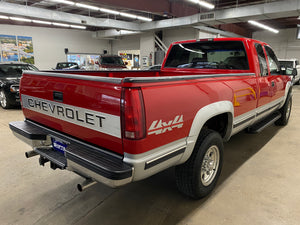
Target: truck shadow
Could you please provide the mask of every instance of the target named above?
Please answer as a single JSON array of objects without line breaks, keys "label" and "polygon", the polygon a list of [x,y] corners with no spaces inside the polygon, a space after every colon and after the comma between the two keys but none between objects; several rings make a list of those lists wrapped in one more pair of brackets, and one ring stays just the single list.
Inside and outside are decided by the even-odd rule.
[{"label": "truck shadow", "polygon": [[[232,137],[230,141],[225,144],[224,159],[223,170],[216,188],[211,195],[203,199],[195,201],[184,196],[179,193],[176,188],[174,168],[169,169],[140,182],[133,183],[121,188],[117,189],[109,196],[95,207],[85,216],[74,224],[132,224],[177,224],[185,220],[197,210],[201,208],[222,189],[222,184],[249,159],[263,148],[276,134],[280,128],[273,126],[266,129],[262,133],[256,134],[248,134],[242,132]],[[102,184],[98,184],[87,190],[85,194],[89,194],[89,192],[95,192],[101,195]],[[96,222],[101,220],[101,223]]]}]

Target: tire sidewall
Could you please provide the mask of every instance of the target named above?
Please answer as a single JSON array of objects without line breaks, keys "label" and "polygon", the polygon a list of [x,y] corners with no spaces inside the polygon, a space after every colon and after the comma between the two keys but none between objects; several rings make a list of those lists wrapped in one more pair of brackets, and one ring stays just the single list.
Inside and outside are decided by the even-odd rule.
[{"label": "tire sidewall", "polygon": [[[281,109],[279,110],[281,114],[281,118],[274,123],[279,126],[283,126],[287,125],[288,122],[291,115],[292,103],[292,98],[291,94],[289,94],[286,100],[286,101]],[[286,115],[288,108],[290,111],[288,117],[287,114]]]},{"label": "tire sidewall", "polygon": [[[290,95],[289,98],[288,97],[285,107],[284,105],[283,113],[284,115],[283,114],[285,124],[287,124],[289,120],[291,114],[292,102],[292,98]],[[288,116],[287,116],[286,112],[287,114],[287,110],[289,110],[289,112]]]},{"label": "tire sidewall", "polygon": [[[200,143],[199,142],[198,151],[195,159],[194,176],[195,181],[194,179],[195,188],[197,189],[194,190],[197,196],[202,197],[206,196],[207,195],[213,190],[216,185],[218,178],[220,175],[222,169],[223,155],[223,142],[221,137],[218,133],[214,132],[208,134],[204,140]],[[201,169],[204,158],[205,155],[209,148],[215,145],[218,147],[219,153],[219,163],[216,174],[211,183],[207,186],[203,185],[201,178]]]}]

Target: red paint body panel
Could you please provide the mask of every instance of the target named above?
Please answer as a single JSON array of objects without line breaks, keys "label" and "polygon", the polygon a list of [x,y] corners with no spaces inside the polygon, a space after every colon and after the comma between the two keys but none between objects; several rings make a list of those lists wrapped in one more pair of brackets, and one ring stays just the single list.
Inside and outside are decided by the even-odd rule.
[{"label": "red paint body panel", "polygon": [[[121,89],[120,85],[112,85],[105,83],[90,81],[84,81],[84,86],[82,80],[68,79],[55,77],[39,76],[35,76],[28,74],[24,74],[21,80],[21,96],[25,94],[31,96],[53,101],[53,91],[64,92],[63,100],[64,104],[80,107],[113,115],[120,116],[120,109]],[[121,139],[86,128],[54,118],[23,108],[23,113],[26,118],[37,122],[46,126],[83,140],[119,153],[123,153],[122,148],[122,143]]]},{"label": "red paint body panel", "polygon": [[[53,101],[53,91],[64,92],[63,103],[121,117],[121,94],[122,88],[141,88],[144,103],[147,135],[142,140],[130,140],[123,138],[119,138],[53,118],[27,109],[23,109],[25,117],[62,132],[118,153],[140,154],[183,138],[188,137],[195,116],[200,109],[210,104],[220,101],[231,101],[234,106],[234,117],[242,115],[259,107],[284,96],[286,84],[289,80],[289,76],[274,76],[260,77],[260,71],[254,42],[264,45],[267,44],[249,39],[237,38],[226,38],[222,39],[214,39],[214,41],[242,41],[246,51],[249,66],[249,70],[209,69],[165,68],[164,63],[160,72],[154,71],[68,71],[69,74],[73,74],[102,77],[129,78],[152,77],[154,81],[142,82],[126,82],[114,83],[94,81],[56,77],[32,75],[27,71],[22,77],[20,93],[31,96]],[[182,80],[168,81],[156,81],[156,77],[166,77],[200,75],[211,75],[213,74],[233,74],[228,76]],[[179,124],[182,118],[182,126],[175,127],[158,135],[151,133],[151,126],[156,132],[159,123],[172,124],[175,120]],[[196,39],[191,41],[177,42],[172,44],[168,52],[167,57],[173,45],[187,43],[196,42]],[[58,74],[66,71],[54,71]],[[247,75],[239,76],[242,72]],[[276,84],[271,86],[272,82]]]}]

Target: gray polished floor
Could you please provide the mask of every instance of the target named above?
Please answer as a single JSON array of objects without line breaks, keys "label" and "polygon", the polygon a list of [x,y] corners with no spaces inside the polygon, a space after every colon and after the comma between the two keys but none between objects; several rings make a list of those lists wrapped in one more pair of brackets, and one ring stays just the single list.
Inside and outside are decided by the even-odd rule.
[{"label": "gray polished floor", "polygon": [[170,224],[195,225],[203,224],[208,225],[218,225],[222,224],[235,225],[250,225],[283,224],[294,225],[299,224],[300,218],[300,137],[300,86],[295,86],[294,90],[292,114],[288,125],[283,128],[272,126],[268,128],[261,133],[253,135],[242,133],[235,135],[225,146],[225,159],[222,173],[215,191],[208,197],[199,201],[191,200],[179,194],[176,188],[173,168],[142,181],[130,184],[118,189],[111,189],[99,183],[79,194],[75,186],[84,180],[75,174],[67,171],[51,170],[47,164],[44,168],[39,166],[37,157],[26,159],[23,152],[31,150],[28,146],[14,137],[7,126],[10,121],[24,120],[20,109],[6,110],[0,109],[0,224],[26,225],[41,224],[66,225],[70,224],[81,225],[99,224],[104,225],[117,225],[121,224],[132,225],[166,225]]}]

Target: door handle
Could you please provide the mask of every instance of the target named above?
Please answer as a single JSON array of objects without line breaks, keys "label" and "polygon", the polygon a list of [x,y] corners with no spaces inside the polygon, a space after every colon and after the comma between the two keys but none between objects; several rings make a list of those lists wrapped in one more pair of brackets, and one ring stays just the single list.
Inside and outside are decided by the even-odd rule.
[{"label": "door handle", "polygon": [[273,80],[271,83],[272,87],[276,86],[275,85],[275,82]]}]

